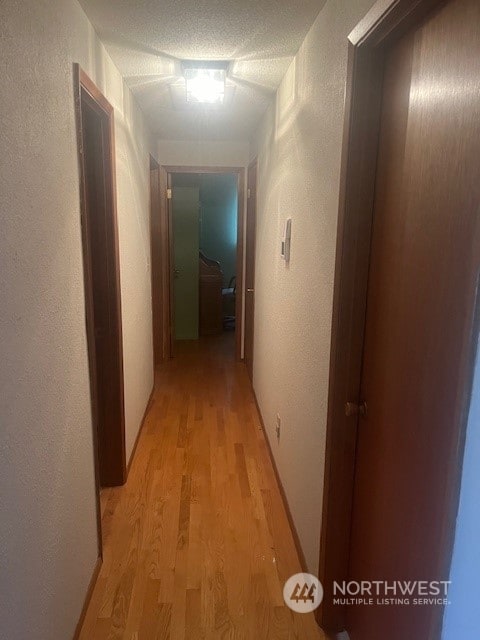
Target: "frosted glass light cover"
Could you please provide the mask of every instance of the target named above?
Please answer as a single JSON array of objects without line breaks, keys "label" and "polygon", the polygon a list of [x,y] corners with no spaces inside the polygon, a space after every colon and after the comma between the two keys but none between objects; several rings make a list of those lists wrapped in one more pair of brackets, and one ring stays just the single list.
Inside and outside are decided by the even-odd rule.
[{"label": "frosted glass light cover", "polygon": [[195,103],[218,104],[223,104],[225,96],[225,91],[226,71],[222,69],[190,68],[192,69],[185,69],[184,73],[186,82],[186,88],[187,102]]}]

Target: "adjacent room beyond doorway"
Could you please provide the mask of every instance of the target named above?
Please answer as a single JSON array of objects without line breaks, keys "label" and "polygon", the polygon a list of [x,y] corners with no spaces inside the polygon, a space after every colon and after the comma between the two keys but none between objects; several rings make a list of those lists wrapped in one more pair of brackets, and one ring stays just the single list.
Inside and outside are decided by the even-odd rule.
[{"label": "adjacent room beyond doorway", "polygon": [[235,309],[236,295],[237,265],[238,188],[236,175],[224,173],[174,173],[172,177],[172,196],[174,275],[174,340],[195,340],[203,336],[219,336],[230,333],[233,348],[233,338],[236,327]]}]

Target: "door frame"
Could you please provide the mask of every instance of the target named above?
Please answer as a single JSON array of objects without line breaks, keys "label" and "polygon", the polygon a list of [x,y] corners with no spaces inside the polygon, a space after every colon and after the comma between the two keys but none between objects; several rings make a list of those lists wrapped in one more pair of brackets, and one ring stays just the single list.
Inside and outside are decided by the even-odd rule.
[{"label": "door frame", "polygon": [[245,167],[179,166],[172,166],[164,165],[160,167],[161,203],[161,218],[166,221],[165,228],[169,250],[168,264],[164,265],[164,269],[168,269],[164,282],[168,284],[168,300],[170,312],[169,317],[169,358],[173,357],[173,330],[174,326],[173,309],[173,228],[171,200],[168,196],[168,192],[172,187],[172,175],[180,173],[203,174],[233,174],[237,176],[237,189],[238,199],[237,222],[236,294],[235,303],[236,322],[235,333],[235,354],[237,360],[242,360],[243,332],[244,320],[243,316],[244,302],[244,218],[245,196]]},{"label": "door frame", "polygon": [[[358,418],[345,416],[345,402],[359,402],[363,352],[377,157],[380,127],[384,59],[388,48],[401,36],[425,18],[429,12],[444,4],[447,0],[378,0],[348,36],[348,57],[335,270],[327,422],[321,538],[320,543],[319,576],[325,590],[325,597],[315,616],[319,625],[331,635],[345,630],[345,607],[333,606],[332,582],[347,580],[348,571]],[[440,537],[443,561],[449,564],[453,548],[455,514],[458,504],[461,479],[461,453],[458,467],[452,470],[448,508]]]},{"label": "door frame", "polygon": [[[85,311],[89,369],[95,469],[95,480],[97,492],[97,518],[99,534],[99,551],[101,555],[100,477],[100,469],[103,464],[102,475],[109,478],[104,486],[115,486],[124,484],[127,476],[125,437],[124,382],[120,275],[116,191],[114,109],[98,88],[78,64],[74,64],[74,92],[80,189],[80,203],[85,302]],[[85,171],[83,150],[82,99],[88,100],[88,105],[102,121],[107,142],[103,157],[107,197],[106,206],[113,234],[109,239],[108,248],[110,255],[109,264],[113,265],[113,269],[109,272],[109,287],[107,303],[116,338],[115,343],[115,357],[110,358],[110,367],[120,419],[108,421],[104,424],[107,440],[113,444],[115,456],[100,461],[100,455],[98,432],[99,399],[97,395],[96,352],[95,343],[93,283],[91,265],[92,251],[89,238]]]},{"label": "door frame", "polygon": [[[247,198],[245,228],[245,296],[244,319],[244,359],[251,384],[253,385],[254,336],[255,326],[254,320],[255,308],[255,284],[251,292],[253,297],[252,304],[252,358],[250,367],[247,357],[246,341],[247,333],[247,296],[249,292],[247,280],[248,253],[249,239],[248,234],[250,219],[252,213],[251,206],[253,206],[253,215],[254,221],[253,238],[252,242],[253,246],[253,257],[251,256],[253,263],[253,279],[255,283],[256,234],[257,202],[258,168],[258,157],[255,157],[248,166],[247,171]],[[250,175],[253,170],[255,171],[255,187],[253,196],[252,198],[251,189]]]},{"label": "door frame", "polygon": [[[169,258],[168,229],[168,220],[162,212],[162,195],[165,189],[162,184],[161,166],[150,154],[150,229],[151,251],[151,279],[153,346],[155,368],[170,358],[170,344],[169,325],[170,307],[168,278]],[[155,177],[155,184],[153,184],[152,173]]]}]

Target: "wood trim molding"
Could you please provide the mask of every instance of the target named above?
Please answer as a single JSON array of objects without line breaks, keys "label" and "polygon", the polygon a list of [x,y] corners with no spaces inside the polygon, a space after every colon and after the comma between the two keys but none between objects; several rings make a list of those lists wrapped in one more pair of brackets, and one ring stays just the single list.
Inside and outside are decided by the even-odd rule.
[{"label": "wood trim molding", "polygon": [[255,391],[252,386],[252,390],[256,407],[264,437],[268,450],[269,456],[280,492],[287,517],[302,570],[302,572],[308,572],[308,569],[305,557],[289,505],[284,488],[276,463],[266,430],[264,421]]},{"label": "wood trim molding", "polygon": [[83,252],[87,331],[89,346],[89,360],[94,427],[94,438],[98,450],[98,439],[95,434],[97,422],[96,407],[96,380],[94,319],[93,306],[92,273],[90,269],[91,251],[87,228],[88,222],[82,122],[82,100],[100,116],[102,123],[102,134],[104,138],[104,164],[106,184],[106,205],[111,223],[111,241],[108,246],[111,274],[108,302],[115,334],[115,346],[118,357],[118,365],[110,364],[118,386],[118,408],[119,412],[118,433],[112,431],[112,424],[105,425],[118,453],[113,464],[108,464],[108,486],[122,485],[126,479],[125,420],[122,321],[119,249],[117,210],[116,167],[114,109],[98,88],[78,64],[74,64],[74,89],[77,131],[80,186],[80,203],[82,223],[82,246]]},{"label": "wood trim molding", "polygon": [[77,623],[75,631],[73,636],[73,640],[78,640],[80,636],[81,630],[85,620],[86,615],[93,593],[96,584],[102,565],[102,558],[99,556],[97,559],[89,584],[87,590],[82,608],[79,619]]},{"label": "wood trim molding", "polygon": [[[237,265],[235,310],[236,314],[235,345],[236,360],[242,360],[242,337],[244,321],[243,312],[244,286],[243,278],[244,258],[244,242],[245,198],[245,167],[237,166],[233,167],[189,166],[172,166],[164,165],[160,167],[161,192],[161,216],[168,220],[168,233],[171,240],[171,219],[170,202],[166,197],[166,189],[171,187],[171,175],[177,173],[202,174],[237,174],[238,205],[237,222]],[[170,358],[173,356],[173,340],[171,340]],[[173,307],[172,291],[170,291],[170,306]],[[167,279],[168,288],[172,288],[171,279]],[[170,313],[169,321],[172,326],[173,318]],[[171,263],[172,259],[170,254],[170,272],[172,268]]]},{"label": "wood trim molding", "polygon": [[216,167],[210,166],[173,166],[165,165],[163,166],[167,173],[180,173],[203,174],[228,174],[244,172],[244,166],[239,166],[232,167],[220,166]]},{"label": "wood trim molding", "polygon": [[414,24],[419,22],[433,9],[447,0],[378,0],[348,36],[349,43],[358,48],[363,46],[374,48],[384,45],[388,46]]},{"label": "wood trim molding", "polygon": [[143,431],[147,416],[154,402],[154,397],[155,383],[152,387],[146,407],[139,427],[130,458],[127,465],[127,480],[129,475],[130,471],[136,452],[141,435]]},{"label": "wood trim molding", "polygon": [[348,58],[336,255],[332,327],[322,523],[320,547],[319,576],[325,591],[324,601],[316,613],[317,621],[324,630],[332,634],[341,633],[345,627],[345,608],[333,605],[333,581],[347,580],[353,496],[357,426],[354,419],[346,418],[344,409],[346,401],[358,399],[361,377],[375,181],[383,80],[384,51],[409,28],[423,19],[428,12],[446,0],[379,0],[350,34],[348,40]]},{"label": "wood trim molding", "polygon": [[[256,234],[258,206],[258,156],[255,156],[249,164],[246,173],[246,198],[244,229],[245,236],[244,243],[244,286],[243,339],[243,357],[253,389],[254,362],[255,358],[254,347],[255,326],[256,254],[257,239]],[[248,296],[249,288],[253,289]]]},{"label": "wood trim molding", "polygon": [[99,103],[104,109],[106,104],[110,110],[108,117],[110,143],[107,160],[108,164],[107,174],[111,184],[111,188],[108,193],[111,200],[109,204],[112,212],[113,224],[113,236],[114,280],[117,293],[116,300],[116,312],[117,334],[116,346],[118,353],[119,364],[118,371],[118,381],[121,407],[120,416],[121,466],[117,484],[125,484],[127,477],[125,427],[124,369],[123,340],[123,324],[120,273],[120,256],[117,206],[116,161],[116,145],[115,132],[114,109],[105,98]]},{"label": "wood trim molding", "polygon": [[150,154],[149,195],[149,214],[151,281],[152,313],[152,342],[154,361],[154,370],[168,358],[169,350],[169,345],[166,341],[166,321],[169,305],[165,300],[164,266],[168,255],[165,238],[165,222],[162,216],[161,206],[162,190],[160,166]]},{"label": "wood trim molding", "polygon": [[244,281],[245,243],[244,232],[245,210],[245,170],[242,168],[237,174],[238,205],[237,222],[237,252],[236,263],[237,267],[236,284],[235,309],[236,324],[235,329],[236,359],[241,362],[242,358],[243,337],[244,329]]},{"label": "wood trim molding", "polygon": [[[98,422],[96,383],[96,375],[95,358],[90,345],[95,345],[95,338],[93,322],[88,320],[93,319],[93,293],[90,285],[92,278],[90,270],[90,264],[88,244],[88,238],[84,223],[82,229],[82,251],[86,325],[87,341],[89,346],[88,351],[89,377],[91,401],[92,432],[94,455],[94,473],[96,494],[97,544],[99,557],[103,556],[102,539],[100,493],[100,486],[99,447],[97,426]],[[79,65],[75,63],[73,67],[75,119],[77,139],[80,201],[80,214],[84,217],[87,204],[85,170],[83,159],[83,144],[81,98],[82,86],[82,71]]]},{"label": "wood trim molding", "polygon": [[171,261],[170,230],[170,214],[166,192],[168,184],[168,175],[162,166],[159,166],[159,185],[160,189],[159,200],[159,207],[160,223],[159,228],[160,238],[155,240],[155,244],[161,246],[162,250],[161,272],[162,284],[162,326],[163,334],[162,338],[163,354],[163,361],[173,358],[173,348],[171,327],[172,323],[172,302],[170,293],[171,285],[171,276],[172,266]]},{"label": "wood trim molding", "polygon": [[98,107],[99,107],[109,116],[113,113],[114,109],[113,107],[100,90],[78,64],[74,65],[77,70],[80,85],[91,97]]}]

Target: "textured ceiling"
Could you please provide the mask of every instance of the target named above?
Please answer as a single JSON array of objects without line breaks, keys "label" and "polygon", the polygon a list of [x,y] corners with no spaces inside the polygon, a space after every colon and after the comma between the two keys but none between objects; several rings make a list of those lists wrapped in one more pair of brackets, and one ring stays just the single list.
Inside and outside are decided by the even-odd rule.
[{"label": "textured ceiling", "polygon": [[[297,4],[289,0],[79,0],[117,66],[135,95],[153,130],[159,137],[167,139],[242,139],[251,134],[269,103],[273,94],[325,0],[303,0]],[[186,59],[231,60],[227,81],[226,103],[220,107],[186,104],[180,61]]]}]

